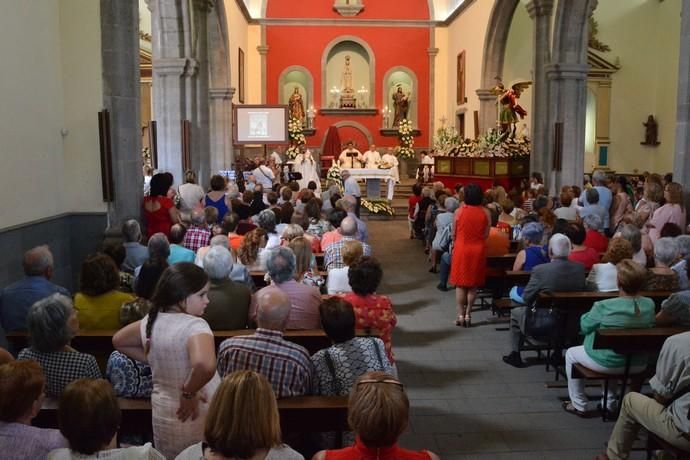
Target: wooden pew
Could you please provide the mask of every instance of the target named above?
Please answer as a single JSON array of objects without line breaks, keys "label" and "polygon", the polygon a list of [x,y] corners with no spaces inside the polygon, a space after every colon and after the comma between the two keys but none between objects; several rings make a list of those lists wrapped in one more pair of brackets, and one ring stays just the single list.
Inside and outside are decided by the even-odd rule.
[{"label": "wooden pew", "polygon": [[[348,396],[300,396],[278,400],[278,407],[283,434],[335,431],[339,432],[348,430],[347,416]],[[152,423],[151,404],[150,400],[118,398],[118,403],[122,412],[122,420],[120,434],[137,434],[152,435]],[[57,417],[58,400],[51,398],[45,398],[41,411],[33,421],[33,425],[45,428],[58,428]]]},{"label": "wooden pew", "polygon": [[[99,331],[81,331],[72,339],[71,346],[77,350],[97,356],[105,356],[105,360],[114,350],[111,339],[117,330],[101,330]],[[309,330],[289,330],[284,332],[284,339],[303,346],[312,354],[320,350],[331,346],[331,342],[322,329],[313,329]],[[223,330],[213,331],[216,347],[225,339],[243,335],[249,335],[254,333],[255,329],[241,329],[239,330]],[[16,331],[6,335],[8,340],[17,351],[28,346],[28,334],[24,331]],[[357,330],[357,336],[379,336],[378,330]]]},{"label": "wooden pew", "polygon": [[[543,292],[539,293],[536,303],[537,307],[556,307],[560,309],[587,311],[591,308],[594,302],[611,298],[615,298],[619,295],[618,291],[610,292],[582,291],[576,292]],[[661,303],[671,295],[675,291],[644,291],[639,293],[640,296],[648,297],[652,299],[655,303],[657,310],[660,308]]]},{"label": "wooden pew", "polygon": [[670,336],[680,333],[690,331],[690,328],[678,327],[655,327],[653,328],[636,328],[600,329],[596,331],[593,345],[593,349],[610,349],[626,358],[624,372],[616,375],[599,373],[577,363],[573,369],[573,377],[578,378],[604,380],[605,384],[604,393],[604,407],[602,417],[605,421],[608,414],[605,408],[609,379],[621,380],[620,401],[625,394],[626,385],[629,378],[636,378],[640,380],[649,375],[649,369],[635,374],[630,374],[631,361],[634,354],[657,354],[661,349],[665,340]]}]

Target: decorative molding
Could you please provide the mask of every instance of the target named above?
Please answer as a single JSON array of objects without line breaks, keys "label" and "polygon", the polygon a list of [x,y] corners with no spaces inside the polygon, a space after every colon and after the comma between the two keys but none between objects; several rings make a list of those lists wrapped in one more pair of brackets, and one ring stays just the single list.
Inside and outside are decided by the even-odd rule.
[{"label": "decorative molding", "polygon": [[211,99],[232,99],[235,92],[235,88],[209,88],[209,95]]},{"label": "decorative molding", "polygon": [[316,128],[304,128],[303,130],[303,134],[308,137],[314,136],[316,132]]},{"label": "decorative molding", "polygon": [[[382,136],[387,137],[397,137],[398,135],[398,129],[394,128],[386,128],[384,129],[379,129],[379,132]],[[417,129],[413,129],[412,131],[412,135],[413,137],[417,137],[421,135],[421,130]]]},{"label": "decorative molding", "polygon": [[553,13],[554,0],[530,0],[526,5],[527,12],[532,19],[539,16],[549,16]]},{"label": "decorative molding", "polygon": [[434,56],[438,55],[439,51],[439,48],[433,47],[427,49],[427,54],[430,56]]},{"label": "decorative molding", "polygon": [[334,19],[312,18],[265,18],[257,20],[257,23],[264,25],[294,26],[302,28],[309,27],[337,26],[344,27],[392,27],[401,28],[408,27],[417,28],[421,27],[425,28],[436,25],[443,25],[440,22],[431,20],[414,20],[358,19],[342,18]]},{"label": "decorative molding", "polygon": [[347,115],[360,116],[374,116],[378,114],[378,109],[374,108],[368,109],[343,109],[321,108],[319,110],[319,114],[325,116],[343,116]]},{"label": "decorative molding", "polygon": [[355,16],[361,12],[364,8],[364,6],[361,2],[361,0],[353,0],[353,4],[349,4],[349,0],[344,4],[342,3],[338,3],[338,0],[336,0],[333,6],[333,10],[337,11],[341,16],[351,17]]},{"label": "decorative molding", "polygon": [[262,56],[267,54],[269,50],[269,46],[267,45],[259,45],[258,47],[257,45],[257,50],[259,53]]}]

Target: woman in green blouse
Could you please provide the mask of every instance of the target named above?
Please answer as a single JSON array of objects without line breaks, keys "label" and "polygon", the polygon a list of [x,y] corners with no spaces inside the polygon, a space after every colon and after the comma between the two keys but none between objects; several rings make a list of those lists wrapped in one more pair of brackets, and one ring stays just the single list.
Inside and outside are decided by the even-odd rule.
[{"label": "woman in green blouse", "polygon": [[[581,331],[585,336],[584,345],[568,348],[565,359],[570,401],[563,402],[563,409],[578,416],[587,416],[588,402],[584,379],[572,379],[572,368],[577,362],[596,372],[610,374],[623,374],[625,366],[625,357],[607,349],[593,349],[594,336],[598,329],[617,328],[647,328],[655,326],[655,306],[653,300],[638,295],[645,281],[647,273],[643,267],[630,259],[625,259],[617,264],[617,283],[620,296],[594,303],[591,310],[582,316],[580,321]],[[631,362],[631,372],[642,371],[647,365],[647,355],[635,355]],[[611,384],[607,398],[607,404],[609,411],[615,404],[615,389]]]}]

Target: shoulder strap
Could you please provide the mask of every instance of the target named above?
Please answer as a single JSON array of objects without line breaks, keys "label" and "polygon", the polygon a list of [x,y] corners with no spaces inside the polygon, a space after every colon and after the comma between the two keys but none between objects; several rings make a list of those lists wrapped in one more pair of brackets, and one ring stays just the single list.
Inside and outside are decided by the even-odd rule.
[{"label": "shoulder strap", "polygon": [[330,353],[329,349],[325,349],[324,352],[325,361],[333,380],[334,387],[337,395],[341,395],[341,387],[336,375],[334,363]]}]

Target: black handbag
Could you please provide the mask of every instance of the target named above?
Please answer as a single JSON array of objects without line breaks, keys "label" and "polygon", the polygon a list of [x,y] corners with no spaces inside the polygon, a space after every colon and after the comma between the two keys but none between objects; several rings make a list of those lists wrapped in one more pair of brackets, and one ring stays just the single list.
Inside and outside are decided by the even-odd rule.
[{"label": "black handbag", "polygon": [[527,310],[527,317],[525,321],[525,335],[537,338],[547,338],[556,335],[561,329],[563,322],[563,315],[559,310],[552,308],[542,308],[532,307]]}]

